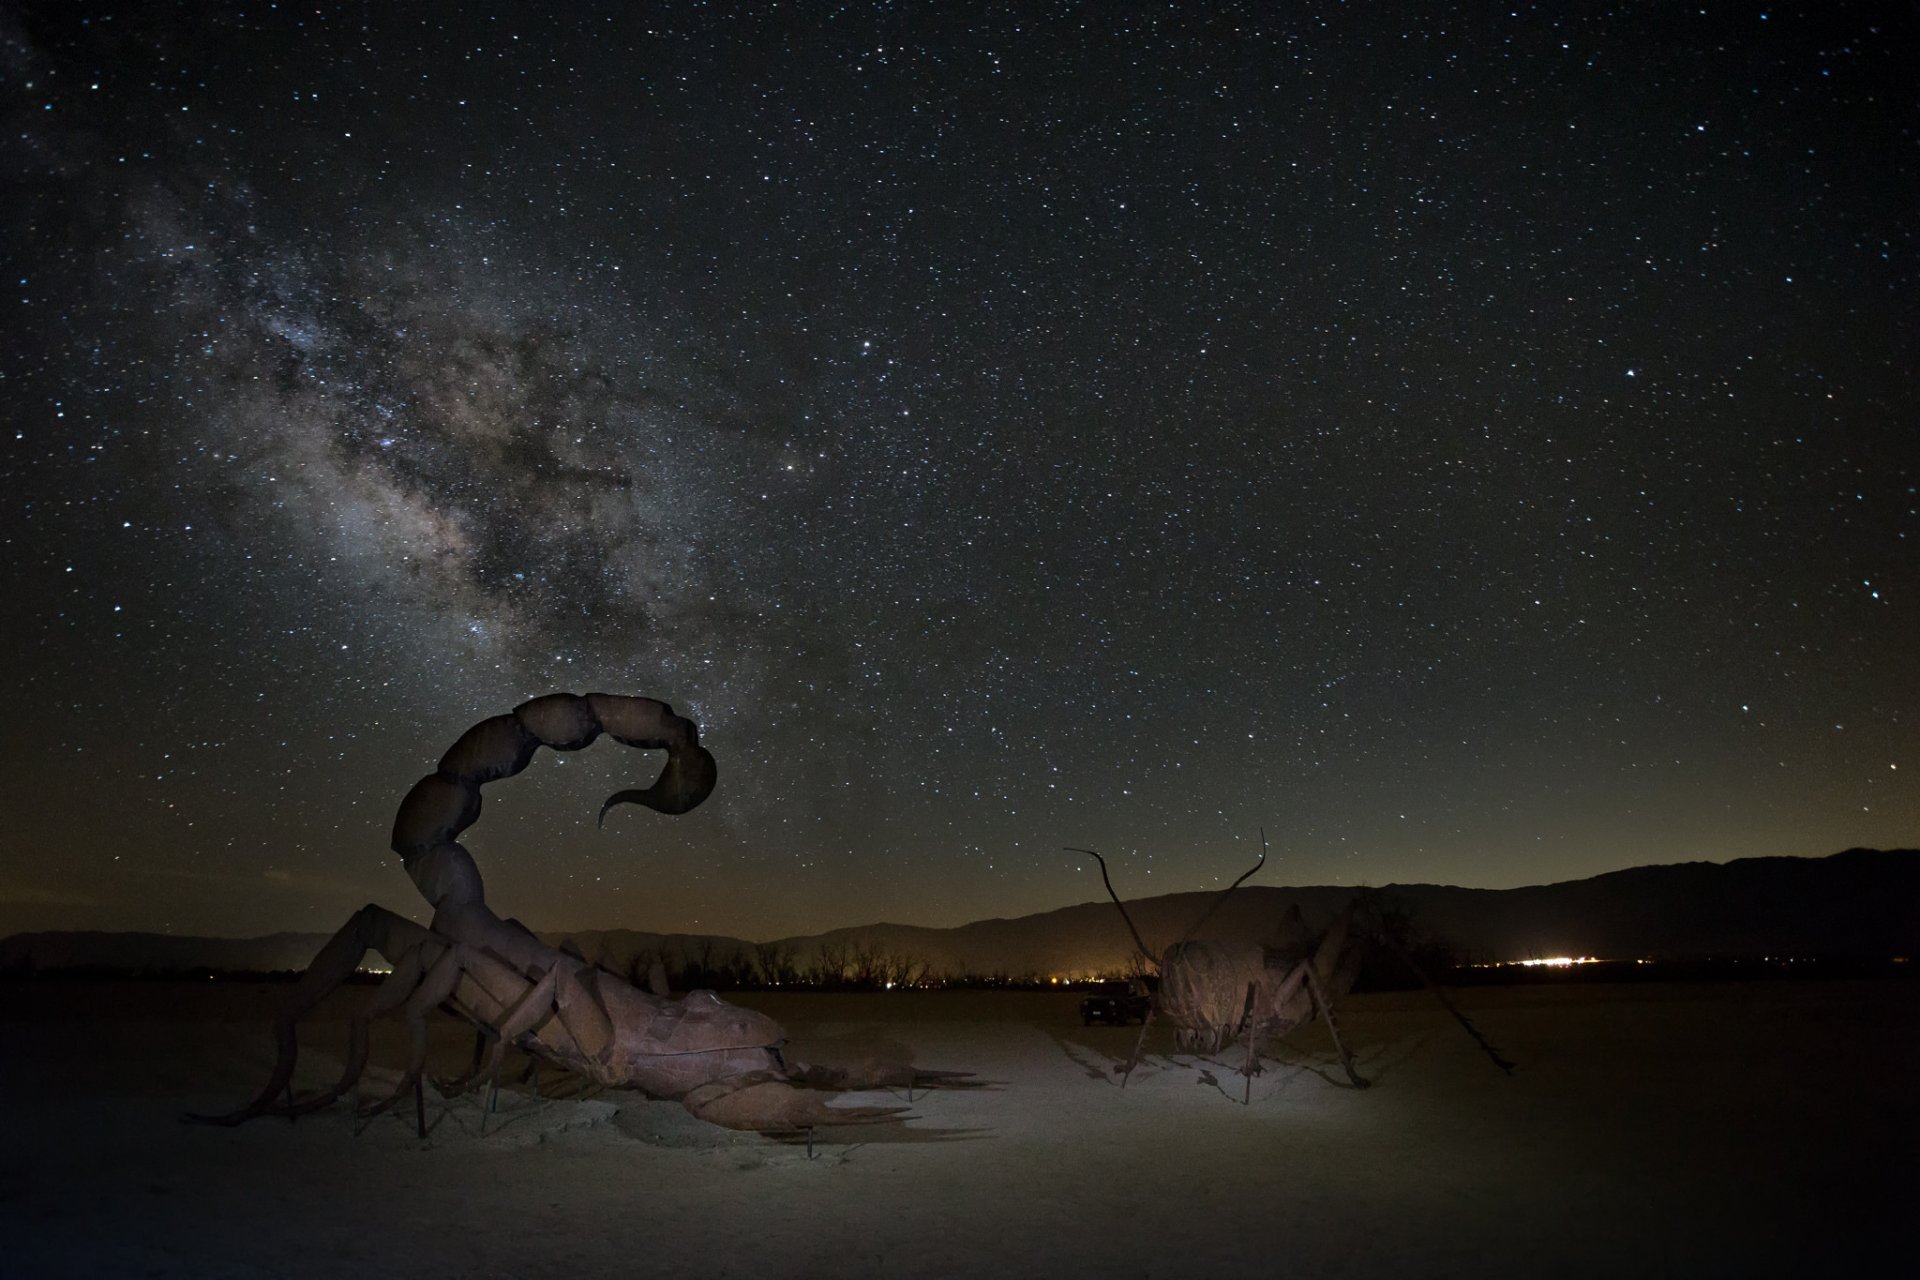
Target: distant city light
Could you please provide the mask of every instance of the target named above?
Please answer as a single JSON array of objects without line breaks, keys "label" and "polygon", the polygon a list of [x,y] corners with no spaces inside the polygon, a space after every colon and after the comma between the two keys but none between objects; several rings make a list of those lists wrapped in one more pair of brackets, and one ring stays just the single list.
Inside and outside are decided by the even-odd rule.
[{"label": "distant city light", "polygon": [[[1477,968],[1528,967],[1564,968],[1580,965],[1611,963],[1598,957],[1588,956],[1556,956],[1554,957],[1537,957],[1518,960],[1498,961],[1474,964],[1468,967]],[[1650,962],[1644,959],[1636,959],[1635,964],[1646,964]]]}]

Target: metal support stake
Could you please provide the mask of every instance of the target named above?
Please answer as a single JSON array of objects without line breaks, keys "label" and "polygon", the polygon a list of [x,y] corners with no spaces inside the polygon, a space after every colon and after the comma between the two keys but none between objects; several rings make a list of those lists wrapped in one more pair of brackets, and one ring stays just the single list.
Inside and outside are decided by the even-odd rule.
[{"label": "metal support stake", "polygon": [[504,1055],[503,1053],[496,1057],[490,1076],[480,1123],[480,1132],[482,1136],[486,1135],[489,1118],[496,1110],[500,1071]]},{"label": "metal support stake", "polygon": [[1154,1014],[1154,1007],[1150,1004],[1148,1010],[1142,1020],[1141,1027],[1132,1054],[1127,1063],[1123,1074],[1122,1089],[1126,1087],[1132,1071],[1139,1061],[1147,1034]]}]

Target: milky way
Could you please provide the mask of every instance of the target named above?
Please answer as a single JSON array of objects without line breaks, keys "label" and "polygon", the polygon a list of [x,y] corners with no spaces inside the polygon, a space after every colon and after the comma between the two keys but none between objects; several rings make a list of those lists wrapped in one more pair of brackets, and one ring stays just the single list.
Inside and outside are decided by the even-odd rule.
[{"label": "milky way", "polygon": [[645,5],[535,22],[507,7],[88,9],[29,3],[4,16],[8,335],[5,529],[15,716],[0,927],[325,928],[369,898],[412,910],[384,832],[403,787],[470,722],[552,688],[657,695],[696,716],[721,763],[722,787],[697,815],[594,831],[596,800],[646,766],[604,745],[501,787],[473,838],[497,907],[541,925],[712,929],[760,937],[882,918],[942,924],[1087,900],[1099,885],[1062,844],[1102,846],[1134,893],[1223,883],[1267,829],[1279,882],[1526,884],[1645,863],[1914,840],[1914,209],[1913,17],[1871,9],[1489,13],[1432,6],[1313,16],[1254,6],[747,10]]},{"label": "milky way", "polygon": [[728,448],[723,413],[686,385],[660,384],[659,319],[643,325],[589,291],[505,286],[491,256],[473,251],[483,232],[450,224],[437,233],[460,248],[442,254],[430,230],[399,224],[366,236],[324,228],[262,229],[259,196],[225,189],[225,166],[196,165],[189,199],[159,187],[85,192],[140,250],[103,258],[81,292],[117,302],[118,336],[184,418],[169,433],[196,493],[218,519],[319,564],[345,595],[370,595],[374,612],[402,609],[396,630],[489,639],[508,655],[594,650],[601,631],[635,638],[693,610],[703,592],[700,564],[686,553],[717,501],[699,462]]}]

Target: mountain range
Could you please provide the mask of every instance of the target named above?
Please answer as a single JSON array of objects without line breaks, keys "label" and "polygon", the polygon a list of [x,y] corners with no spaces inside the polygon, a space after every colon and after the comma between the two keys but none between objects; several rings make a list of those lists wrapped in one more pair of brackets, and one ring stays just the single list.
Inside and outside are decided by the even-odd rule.
[{"label": "mountain range", "polygon": [[[1386,885],[1377,891],[1383,901],[1410,916],[1417,930],[1471,962],[1561,956],[1665,960],[1775,956],[1885,958],[1912,955],[1920,946],[1920,851],[1851,849],[1821,858],[1769,857],[1637,867],[1573,881],[1497,890],[1426,884]],[[1080,976],[1127,970],[1134,952],[1126,927],[1111,902],[1091,902],[1034,915],[977,921],[948,929],[877,923],[758,944],[762,953],[783,955],[803,970],[823,953],[913,962],[931,974]],[[103,932],[20,933],[0,941],[0,972],[95,967],[125,970],[283,970],[304,968],[327,935],[289,932],[242,939]],[[693,958],[716,962],[754,956],[756,944],[740,938],[614,929],[540,935],[553,944],[568,940],[586,957],[622,973],[658,957],[677,969]],[[1283,914],[1296,903],[1309,925],[1327,922],[1355,896],[1350,886],[1269,887],[1248,885],[1236,890],[1208,917],[1202,937],[1257,940],[1270,936]],[[1210,890],[1129,900],[1127,911],[1155,951],[1182,937],[1220,895]]]}]

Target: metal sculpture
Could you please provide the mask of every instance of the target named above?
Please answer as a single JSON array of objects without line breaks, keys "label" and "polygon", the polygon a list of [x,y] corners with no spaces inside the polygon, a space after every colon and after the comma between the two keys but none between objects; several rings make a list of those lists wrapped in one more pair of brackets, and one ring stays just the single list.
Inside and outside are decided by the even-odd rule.
[{"label": "metal sculpture", "polygon": [[[497,1079],[507,1046],[603,1085],[634,1087],[654,1097],[677,1100],[699,1119],[733,1129],[794,1132],[897,1115],[906,1107],[829,1107],[819,1090],[859,1087],[841,1073],[787,1062],[782,1054],[786,1033],[773,1018],[726,1003],[711,991],[694,991],[678,1000],[642,990],[573,954],[544,944],[516,920],[502,920],[487,906],[477,865],[457,837],[480,817],[482,785],[522,772],[541,745],[560,752],[584,749],[603,734],[636,749],[665,749],[668,760],[653,786],[617,792],[601,805],[600,820],[616,805],[632,803],[669,815],[685,814],[706,800],[717,780],[715,761],[698,742],[697,727],[663,702],[630,696],[555,693],[470,727],[401,801],[391,846],[434,911],[428,928],[372,903],[362,908],[322,948],[274,1021],[277,1063],[264,1089],[246,1106],[225,1115],[188,1117],[199,1122],[233,1125],[261,1115],[296,1117],[328,1106],[356,1087],[368,1060],[371,1021],[398,1012],[410,1031],[411,1049],[404,1075],[391,1095],[356,1113],[371,1118],[412,1095],[422,1136],[426,1134],[421,1084],[427,1052],[427,1016],[448,1006],[480,1029],[473,1066],[465,1076],[439,1086],[449,1096]],[[293,1097],[298,1021],[354,974],[370,950],[384,956],[393,968],[368,1004],[352,1018],[346,1064],[337,1084],[311,1097]],[[480,1049],[490,1039],[491,1053],[483,1065]]]},{"label": "metal sculpture", "polygon": [[[1195,940],[1195,936],[1231,893],[1263,867],[1268,847],[1262,832],[1260,858],[1226,888],[1177,941],[1155,957],[1112,885],[1104,858],[1093,849],[1069,848],[1092,856],[1143,960],[1159,974],[1154,998],[1122,1076],[1123,1089],[1141,1056],[1148,1030],[1157,1016],[1174,1026],[1176,1046],[1184,1051],[1216,1055],[1236,1039],[1244,1045],[1245,1100],[1250,1100],[1251,1077],[1258,1072],[1258,1048],[1265,1040],[1285,1035],[1317,1015],[1325,1024],[1351,1085],[1361,1090],[1369,1087],[1341,1036],[1333,1005],[1350,992],[1361,968],[1368,934],[1397,953],[1504,1073],[1514,1070],[1384,929],[1379,928],[1379,912],[1369,900],[1357,896],[1318,938],[1306,928],[1297,903],[1291,905],[1279,923],[1275,941],[1266,944]],[[1369,931],[1355,927],[1369,918],[1376,927]]]}]

